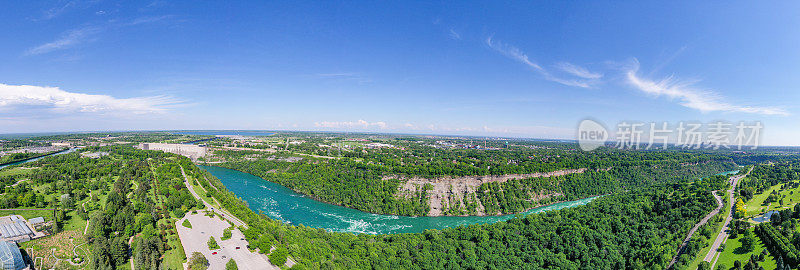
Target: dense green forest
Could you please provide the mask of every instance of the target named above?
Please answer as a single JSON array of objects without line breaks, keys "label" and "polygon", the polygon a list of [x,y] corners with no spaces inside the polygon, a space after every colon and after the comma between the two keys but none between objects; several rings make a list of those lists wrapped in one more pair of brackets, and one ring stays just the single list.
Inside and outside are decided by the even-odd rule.
[{"label": "dense green forest", "polygon": [[[457,176],[467,174],[548,172],[555,169],[588,168],[587,172],[559,176],[515,179],[505,182],[482,183],[474,194],[468,194],[449,203],[457,206],[445,210],[444,214],[454,215],[475,214],[480,201],[485,214],[499,214],[518,213],[553,201],[570,200],[611,193],[616,191],[659,183],[679,182],[708,176],[737,168],[728,157],[702,154],[691,155],[678,152],[630,152],[620,153],[609,151],[598,155],[618,160],[614,163],[604,159],[592,161],[593,155],[587,154],[575,159],[566,159],[546,165],[535,166],[524,163],[492,170],[479,170],[484,165],[464,164],[462,170],[452,171],[459,167],[439,166],[443,164],[455,164],[459,162],[423,163],[413,166],[407,163],[399,166],[391,166],[399,160],[419,159],[420,155],[405,154],[402,158],[389,159],[393,155],[377,156],[362,155],[358,158],[327,159],[293,155],[286,153],[269,154],[253,151],[217,151],[216,155],[224,155],[229,161],[216,165],[249,173],[279,184],[322,201],[374,213],[416,216],[426,215],[429,211],[428,194],[424,186],[410,195],[400,196],[397,191],[406,177],[430,177],[444,172],[453,173]],[[474,150],[452,153],[429,147],[430,155],[439,158],[466,158],[480,160],[505,160],[527,154],[523,151],[488,151]],[[553,194],[542,200],[531,200],[541,194]]]},{"label": "dense green forest", "polygon": [[[115,269],[119,266],[128,263],[129,252],[132,252],[136,269],[158,269],[163,255],[170,248],[167,244],[167,236],[173,234],[168,220],[179,217],[199,205],[184,187],[179,165],[194,166],[186,158],[155,151],[144,151],[122,146],[109,147],[89,147],[82,151],[105,151],[111,154],[101,158],[83,158],[78,152],[52,156],[26,164],[25,174],[5,176],[2,183],[18,183],[13,186],[8,186],[0,197],[0,205],[5,208],[28,207],[55,207],[54,226],[49,229],[53,234],[59,232],[69,217],[66,212],[78,213],[70,217],[88,220],[88,233],[86,237],[91,246],[91,254],[88,259],[91,269]],[[127,243],[134,236],[133,246]]]}]

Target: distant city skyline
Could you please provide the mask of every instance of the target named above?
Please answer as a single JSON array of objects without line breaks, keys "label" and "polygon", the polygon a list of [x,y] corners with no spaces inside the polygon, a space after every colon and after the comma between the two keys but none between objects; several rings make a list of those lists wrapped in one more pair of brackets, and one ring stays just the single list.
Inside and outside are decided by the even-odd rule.
[{"label": "distant city skyline", "polygon": [[157,130],[289,130],[485,136],[574,140],[579,121],[590,117],[611,126],[623,121],[656,122],[762,122],[762,145],[800,146],[800,120],[795,102],[800,99],[800,50],[800,2],[783,1],[765,5],[740,1],[717,5],[699,2],[529,2],[505,4],[464,2],[440,3],[411,2],[369,3],[293,2],[289,3],[44,1],[3,4],[3,36],[8,37],[0,46],[0,133]]}]

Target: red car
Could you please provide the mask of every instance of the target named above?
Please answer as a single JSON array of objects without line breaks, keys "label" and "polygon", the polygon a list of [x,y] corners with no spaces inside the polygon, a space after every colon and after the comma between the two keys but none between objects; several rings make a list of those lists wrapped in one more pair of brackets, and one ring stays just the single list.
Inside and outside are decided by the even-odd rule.
[{"label": "red car", "polygon": [[236,247],[237,250],[241,248],[240,247]]},{"label": "red car", "polygon": [[216,252],[212,252],[212,255],[216,255],[218,253]]}]

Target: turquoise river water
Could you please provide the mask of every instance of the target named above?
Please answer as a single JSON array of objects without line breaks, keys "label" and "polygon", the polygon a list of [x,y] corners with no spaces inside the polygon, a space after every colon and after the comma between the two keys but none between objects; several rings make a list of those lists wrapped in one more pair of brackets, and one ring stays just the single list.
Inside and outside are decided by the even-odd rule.
[{"label": "turquoise river water", "polygon": [[[452,216],[430,217],[413,217],[375,214],[325,203],[317,201],[277,184],[262,179],[253,175],[229,169],[212,166],[200,166],[219,179],[231,191],[248,203],[249,207],[254,211],[262,211],[271,218],[291,224],[325,229],[329,231],[376,234],[403,233],[418,233],[428,229],[440,229],[462,225],[485,223],[492,223],[511,219],[515,215],[493,216],[472,216],[460,217]],[[581,200],[558,203],[533,209],[523,213],[525,215],[577,206],[585,205],[597,197],[593,197]]]}]

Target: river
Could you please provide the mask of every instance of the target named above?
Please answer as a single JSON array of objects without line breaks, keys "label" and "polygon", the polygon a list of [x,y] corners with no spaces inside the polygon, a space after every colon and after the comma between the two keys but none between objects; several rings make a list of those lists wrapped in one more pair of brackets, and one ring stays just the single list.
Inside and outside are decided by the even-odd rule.
[{"label": "river", "polygon": [[[277,184],[262,179],[253,175],[229,169],[212,166],[199,166],[217,177],[231,191],[248,203],[250,208],[257,212],[262,211],[271,218],[291,224],[325,229],[334,232],[345,232],[375,234],[404,233],[419,233],[427,229],[440,229],[462,225],[485,223],[492,223],[511,219],[515,215],[493,216],[466,216],[414,217],[374,214],[317,201]],[[533,209],[523,213],[525,215],[577,206],[585,205],[597,197],[559,203]]]},{"label": "river", "polygon": [[69,149],[63,150],[59,152],[52,153],[38,157],[31,159],[24,160],[6,164],[4,165],[0,165],[0,169],[2,169],[9,166],[12,166],[35,161],[49,156],[63,154],[70,153],[75,151],[79,148],[71,148]]}]

